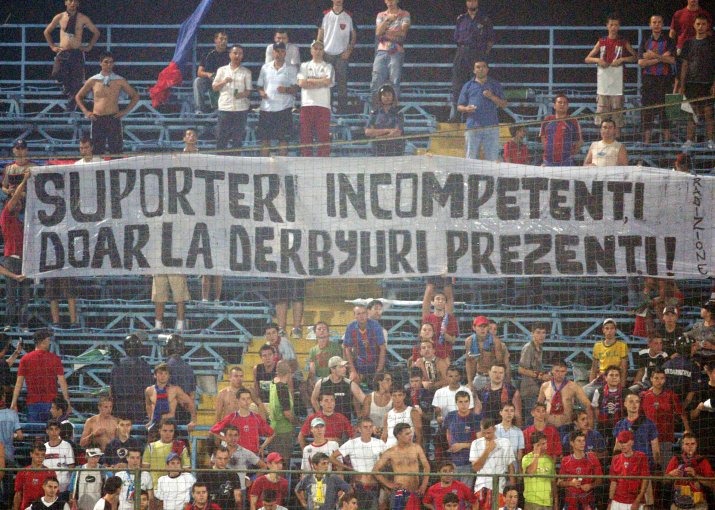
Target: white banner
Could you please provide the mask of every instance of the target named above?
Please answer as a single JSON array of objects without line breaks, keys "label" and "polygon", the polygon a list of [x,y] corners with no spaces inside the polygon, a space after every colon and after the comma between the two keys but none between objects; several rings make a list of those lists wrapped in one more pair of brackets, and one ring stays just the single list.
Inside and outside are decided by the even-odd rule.
[{"label": "white banner", "polygon": [[183,154],[135,157],[81,166],[42,167],[33,170],[26,206],[23,272],[30,277],[40,277],[174,273],[296,277],[398,277],[446,274],[463,277],[544,276],[607,276],[646,275],[682,278],[711,276],[713,178],[639,167],[589,168],[546,168],[431,156],[388,158],[253,158]]}]

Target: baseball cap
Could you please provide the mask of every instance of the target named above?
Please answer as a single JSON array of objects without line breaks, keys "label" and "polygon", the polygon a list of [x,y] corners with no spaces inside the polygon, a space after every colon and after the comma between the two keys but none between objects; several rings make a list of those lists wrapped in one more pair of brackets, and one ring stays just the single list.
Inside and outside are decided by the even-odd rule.
[{"label": "baseball cap", "polygon": [[172,452],[169,453],[166,458],[166,462],[167,464],[172,460],[176,459],[180,459],[180,457],[177,453],[172,451]]},{"label": "baseball cap", "polygon": [[711,312],[711,313],[715,313],[715,301],[711,299],[710,299],[702,305],[702,308],[707,310]]},{"label": "baseball cap", "polygon": [[487,324],[489,324],[489,319],[484,316],[478,316],[474,319],[473,324],[473,326],[479,326]]},{"label": "baseball cap", "polygon": [[663,310],[663,315],[670,313],[677,315],[678,315],[679,312],[677,307],[671,306],[666,306]]},{"label": "baseball cap", "polygon": [[617,442],[622,443],[626,443],[630,441],[633,441],[634,439],[633,433],[629,430],[622,430],[617,436]]},{"label": "baseball cap", "polygon": [[324,426],[326,425],[324,420],[322,418],[318,417],[311,419],[311,421],[310,426],[313,427],[320,426],[320,425]]},{"label": "baseball cap", "polygon": [[273,48],[274,50],[278,50],[280,49],[285,50],[286,48],[286,47],[285,43],[281,42],[278,42],[273,44]]},{"label": "baseball cap", "polygon": [[281,462],[283,461],[282,457],[279,453],[275,452],[272,452],[266,457],[266,461],[269,462],[274,463]]},{"label": "baseball cap", "polygon": [[98,448],[90,448],[86,450],[86,456],[89,457],[93,457],[102,456],[103,452]]},{"label": "baseball cap", "polygon": [[335,368],[341,366],[346,366],[348,363],[339,356],[334,356],[329,359],[328,363],[328,367],[331,368]]},{"label": "baseball cap", "polygon": [[13,148],[18,149],[26,149],[28,148],[27,143],[24,139],[19,139],[13,144]]},{"label": "baseball cap", "polygon": [[323,41],[319,40],[313,40],[311,44],[311,47],[318,46],[324,47],[324,45]]},{"label": "baseball cap", "polygon": [[617,326],[617,325],[616,321],[612,318],[607,318],[603,321],[602,325],[604,326],[607,324],[613,324],[616,328]]}]

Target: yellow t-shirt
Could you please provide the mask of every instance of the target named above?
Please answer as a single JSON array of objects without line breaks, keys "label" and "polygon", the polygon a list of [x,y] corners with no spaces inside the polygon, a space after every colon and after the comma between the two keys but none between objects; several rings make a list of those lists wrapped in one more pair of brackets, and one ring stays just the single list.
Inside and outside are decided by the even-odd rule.
[{"label": "yellow t-shirt", "polygon": [[614,365],[620,368],[621,361],[628,358],[628,348],[625,342],[618,340],[613,344],[608,347],[603,340],[594,345],[593,354],[594,359],[598,360],[599,364],[599,372],[603,373],[608,366]]}]

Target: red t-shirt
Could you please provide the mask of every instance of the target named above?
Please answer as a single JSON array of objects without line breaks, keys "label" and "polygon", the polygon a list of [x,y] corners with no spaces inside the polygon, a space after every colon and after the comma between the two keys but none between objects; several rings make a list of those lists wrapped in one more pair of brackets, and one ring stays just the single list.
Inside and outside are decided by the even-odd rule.
[{"label": "red t-shirt", "polygon": [[[555,460],[562,455],[562,445],[558,431],[553,425],[546,425],[543,431],[542,431],[546,437],[547,441],[547,454]],[[525,442],[525,447],[524,454],[530,453],[533,449],[533,446],[531,440],[531,436],[536,430],[535,425],[532,425],[523,430]]]},{"label": "red t-shirt", "polygon": [[[444,318],[431,313],[422,317],[422,322],[432,324],[434,333],[433,340],[435,347],[435,353],[438,358],[450,358],[452,353],[453,345],[445,340],[443,344],[438,343]],[[450,312],[447,322],[447,327],[446,332],[452,336],[457,337],[459,333],[458,323],[455,315]],[[412,360],[415,361],[420,357],[419,351],[421,347],[419,343],[413,347],[412,356]]]},{"label": "red t-shirt", "polygon": [[18,369],[18,376],[24,376],[27,389],[27,396],[26,401],[29,404],[40,403],[50,403],[57,395],[57,377],[64,375],[62,363],[58,356],[48,351],[40,350],[34,350],[22,357]]},{"label": "red t-shirt", "polygon": [[263,506],[263,502],[261,498],[262,494],[265,490],[275,490],[277,495],[277,504],[282,505],[288,498],[288,482],[285,478],[279,477],[276,483],[272,482],[264,475],[257,478],[252,485],[250,489],[250,496],[256,496],[258,499],[255,506],[258,510]]},{"label": "red t-shirt", "polygon": [[636,479],[619,479],[618,476],[650,476],[648,464],[648,457],[644,453],[637,451],[633,451],[633,455],[629,457],[619,454],[613,457],[610,469],[610,475],[616,477],[617,484],[613,500],[620,503],[627,504],[632,504],[638,496],[642,480]]},{"label": "red t-shirt", "polygon": [[[206,506],[203,510],[222,510],[220,506],[215,503],[211,502],[207,502]],[[196,507],[195,503],[187,503],[184,508],[184,510],[200,510]]]},{"label": "red t-shirt", "polygon": [[[46,479],[57,476],[53,470],[45,470],[41,471],[21,471],[16,475],[14,489],[16,493],[22,493],[22,500],[20,508],[23,509],[27,508],[30,504],[44,495],[43,484]],[[31,465],[26,467],[31,470]]]},{"label": "red t-shirt", "polygon": [[310,437],[311,435],[310,424],[313,418],[322,418],[326,424],[325,438],[328,440],[335,440],[340,441],[345,435],[348,438],[352,438],[353,434],[353,430],[349,420],[341,413],[335,412],[329,416],[324,415],[322,411],[320,411],[309,416],[305,421],[300,431],[304,437]]},{"label": "red t-shirt", "polygon": [[[681,455],[671,458],[666,468],[665,473],[668,473],[676,469],[680,466],[685,466],[687,465],[694,468],[697,476],[711,478],[715,475],[709,462],[706,458],[697,456],[692,458],[686,458]],[[696,492],[702,492],[702,488],[698,489],[694,480],[687,478],[676,478],[674,482],[675,486],[689,486],[693,494]]]},{"label": "red t-shirt", "polygon": [[658,434],[658,440],[666,442],[674,442],[675,415],[681,415],[683,411],[679,397],[670,390],[663,390],[660,395],[655,395],[651,389],[641,394],[641,407],[646,417],[655,423]]},{"label": "red t-shirt", "polygon": [[702,8],[692,11],[688,10],[687,7],[674,12],[670,27],[676,32],[676,47],[681,49],[686,41],[695,37],[694,21],[696,17],[702,14],[706,16],[711,26],[712,26],[712,18],[709,12]]},{"label": "red t-shirt", "polygon": [[513,140],[508,140],[504,145],[503,149],[504,155],[504,162],[520,164],[529,164],[531,161],[527,145],[522,143],[517,145]]},{"label": "red t-shirt", "polygon": [[467,502],[471,504],[475,503],[476,499],[472,490],[467,487],[464,483],[455,480],[447,487],[442,487],[441,482],[438,482],[430,487],[427,491],[423,499],[423,503],[433,505],[436,510],[443,510],[443,499],[446,494],[453,493],[457,495],[460,502]]},{"label": "red t-shirt", "polygon": [[229,414],[211,428],[210,432],[218,434],[228,425],[233,425],[238,429],[240,434],[238,444],[256,454],[258,453],[260,436],[266,437],[271,436],[274,432],[263,417],[257,414],[251,412],[248,416],[242,418],[237,411]]},{"label": "red t-shirt", "polygon": [[[580,459],[576,459],[573,455],[568,455],[562,459],[559,474],[564,475],[575,475],[574,478],[581,478],[581,484],[592,484],[595,480],[588,477],[592,475],[603,475],[601,464],[596,455],[592,452],[586,452],[584,457]],[[572,499],[583,498],[587,493],[579,488],[570,486],[566,488],[566,495],[567,501],[571,497]]]},{"label": "red t-shirt", "polygon": [[23,225],[16,214],[10,213],[9,209],[6,205],[0,214],[0,228],[2,232],[4,240],[4,256],[15,256],[22,257],[23,237]]}]

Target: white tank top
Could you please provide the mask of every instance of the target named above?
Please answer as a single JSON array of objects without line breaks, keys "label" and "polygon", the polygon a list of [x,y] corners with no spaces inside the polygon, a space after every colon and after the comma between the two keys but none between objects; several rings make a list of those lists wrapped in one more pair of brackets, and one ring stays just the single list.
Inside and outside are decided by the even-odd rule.
[{"label": "white tank top", "polygon": [[369,413],[369,417],[373,423],[375,427],[382,428],[384,421],[384,417],[392,408],[392,399],[390,399],[386,405],[381,407],[375,404],[374,393],[372,394],[370,408]]},{"label": "white tank top", "polygon": [[397,444],[397,440],[394,436],[393,432],[396,425],[400,423],[406,423],[415,428],[411,416],[412,406],[409,406],[401,412],[397,412],[392,408],[387,414],[387,425],[388,429],[387,436],[386,447],[389,448]]},{"label": "white tank top", "polygon": [[591,150],[592,162],[596,167],[604,167],[617,166],[618,155],[622,146],[620,142],[615,141],[609,144],[607,144],[601,140],[593,143],[590,150]]}]

